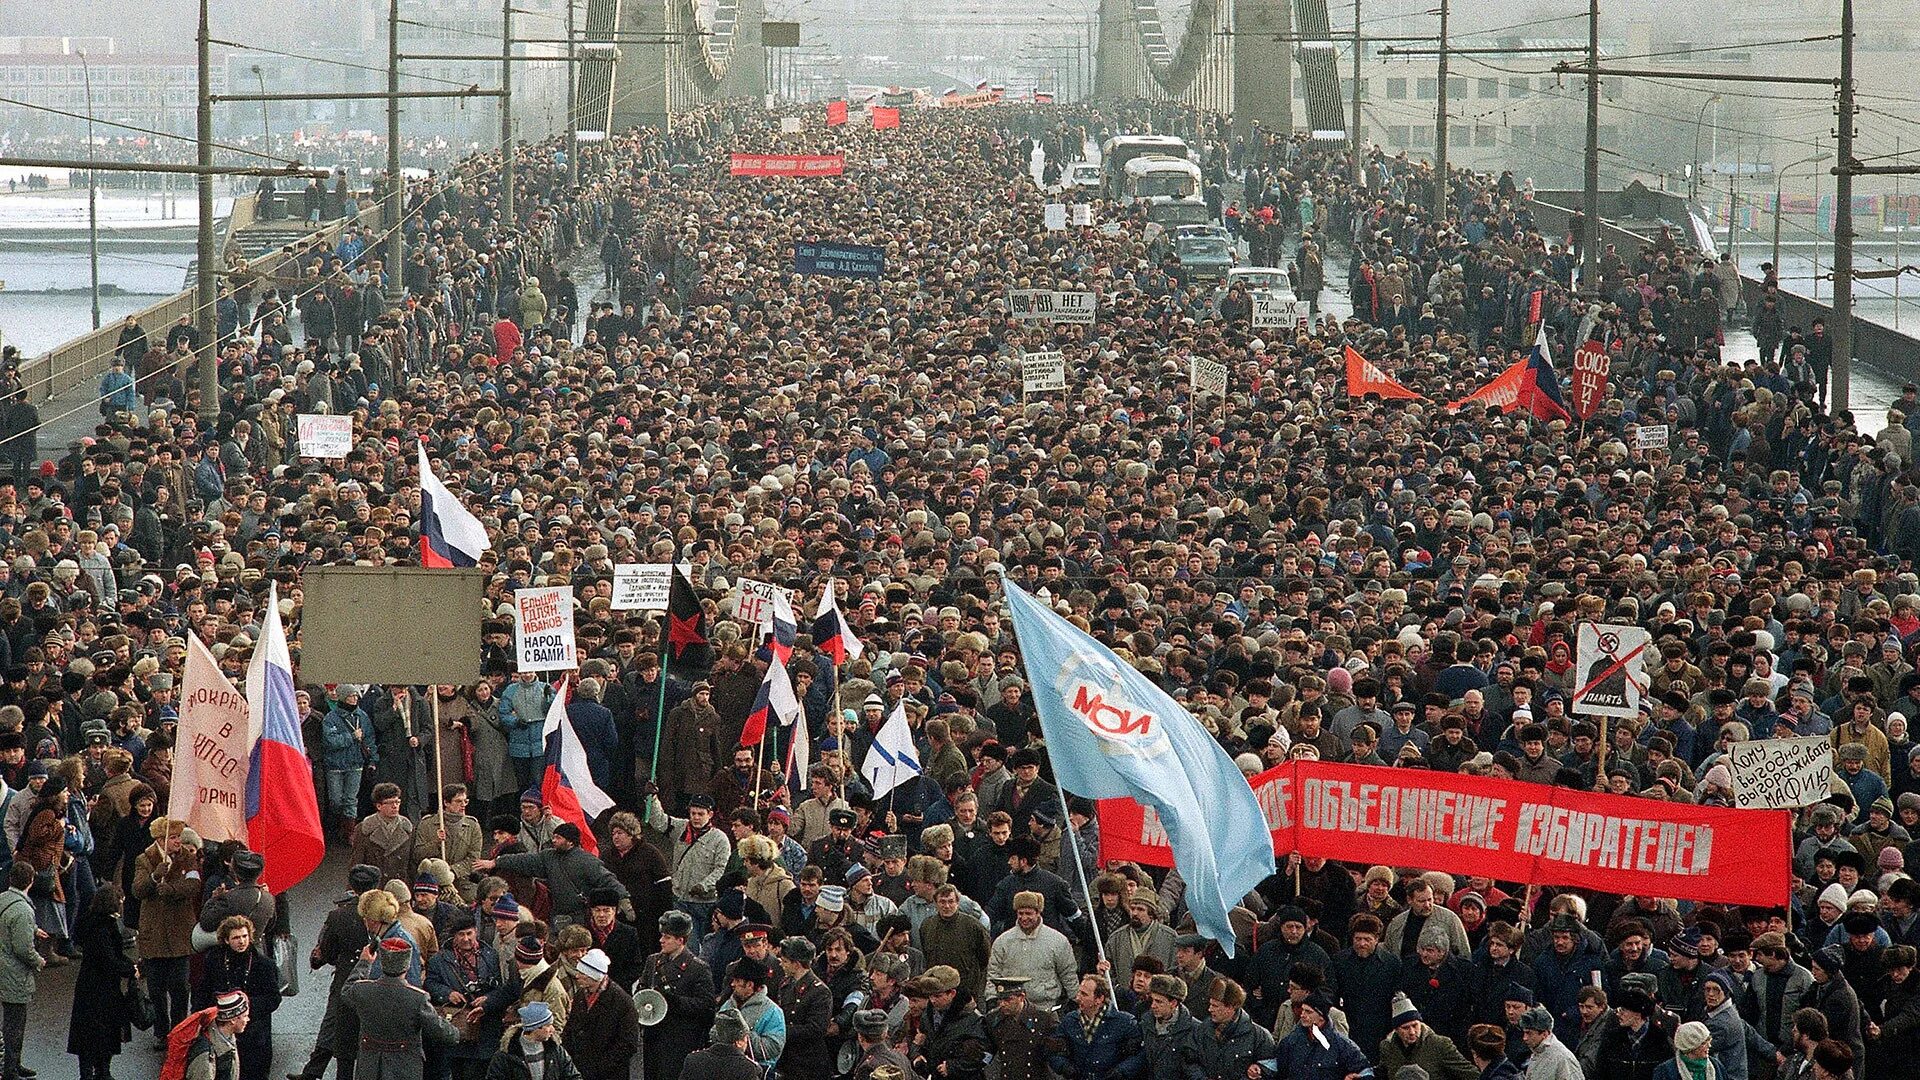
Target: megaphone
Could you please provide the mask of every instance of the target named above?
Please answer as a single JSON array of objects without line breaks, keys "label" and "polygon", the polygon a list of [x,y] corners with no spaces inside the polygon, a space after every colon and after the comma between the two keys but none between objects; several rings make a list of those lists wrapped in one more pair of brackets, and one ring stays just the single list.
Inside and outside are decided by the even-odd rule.
[{"label": "megaphone", "polygon": [[666,1018],[669,1003],[660,991],[650,988],[637,991],[634,998],[639,1024],[646,1027],[655,1026]]}]

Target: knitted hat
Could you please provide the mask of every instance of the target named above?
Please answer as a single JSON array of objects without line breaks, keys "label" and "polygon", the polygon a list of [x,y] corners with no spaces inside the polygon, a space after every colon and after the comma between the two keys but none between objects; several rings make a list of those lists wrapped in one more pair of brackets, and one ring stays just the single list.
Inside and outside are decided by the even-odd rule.
[{"label": "knitted hat", "polygon": [[1395,993],[1391,1001],[1390,1011],[1391,1017],[1391,1024],[1396,1027],[1404,1024],[1422,1019],[1422,1014],[1414,1005],[1405,993]]},{"label": "knitted hat", "polygon": [[216,999],[216,1021],[227,1022],[247,1015],[250,1009],[250,1000],[245,992],[237,990],[231,990],[219,994]]},{"label": "knitted hat", "polygon": [[575,965],[576,971],[596,980],[605,978],[610,970],[610,959],[605,952],[597,948],[592,948]]},{"label": "knitted hat", "polygon": [[532,965],[540,963],[545,957],[543,945],[539,938],[529,934],[519,937],[514,952],[514,959],[518,964]]},{"label": "knitted hat", "polygon": [[1554,1024],[1552,1014],[1543,1006],[1535,1005],[1524,1012],[1520,1018],[1519,1024],[1523,1031],[1549,1032],[1553,1030]]},{"label": "knitted hat", "polygon": [[844,886],[832,885],[827,885],[822,887],[817,899],[817,905],[822,911],[835,912],[844,911],[846,890]]},{"label": "knitted hat", "polygon": [[1673,1040],[1675,1048],[1683,1054],[1700,1049],[1711,1042],[1711,1033],[1705,1024],[1697,1021],[1690,1021],[1680,1025],[1676,1031]]},{"label": "knitted hat", "polygon": [[554,1023],[555,1018],[551,1007],[544,1001],[536,1000],[519,1007],[518,1016],[522,1029],[529,1031],[545,1027]]}]

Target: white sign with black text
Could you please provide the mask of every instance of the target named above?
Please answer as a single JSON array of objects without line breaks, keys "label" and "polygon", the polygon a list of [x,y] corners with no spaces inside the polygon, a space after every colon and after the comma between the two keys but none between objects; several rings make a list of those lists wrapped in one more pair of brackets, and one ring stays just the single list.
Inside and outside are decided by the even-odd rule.
[{"label": "white sign with black text", "polygon": [[1023,392],[1027,394],[1065,390],[1067,386],[1064,355],[1060,350],[1023,353],[1021,363]]}]

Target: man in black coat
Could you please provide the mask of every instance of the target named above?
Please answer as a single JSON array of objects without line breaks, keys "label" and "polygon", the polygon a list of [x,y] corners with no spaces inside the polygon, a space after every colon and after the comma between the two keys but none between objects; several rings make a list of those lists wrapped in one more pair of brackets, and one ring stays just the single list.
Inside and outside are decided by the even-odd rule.
[{"label": "man in black coat", "polygon": [[746,1053],[748,1035],[746,1025],[737,1014],[729,1013],[718,1018],[713,1025],[714,1040],[712,1045],[687,1057],[683,1069],[677,1074],[680,1080],[763,1080],[759,1066]]},{"label": "man in black coat", "polygon": [[588,950],[575,967],[572,1003],[563,1040],[583,1080],[629,1080],[632,1060],[639,1049],[640,1030],[635,1006],[629,993],[610,979],[611,961],[606,953],[597,948]]},{"label": "man in black coat", "polygon": [[623,898],[614,889],[598,888],[588,894],[588,929],[593,935],[594,945],[605,953],[609,961],[609,978],[614,986],[630,991],[644,961],[639,934],[636,928],[620,921],[618,916]]},{"label": "man in black coat", "polygon": [[1404,966],[1399,987],[1421,1012],[1430,1027],[1458,1043],[1464,1043],[1474,1003],[1475,971],[1471,963],[1451,953],[1447,946],[1445,928],[1431,921],[1422,931],[1416,947],[1416,961]]},{"label": "man in black coat", "polygon": [[780,1076],[795,1078],[828,1077],[834,1074],[827,1027],[833,1018],[835,1003],[827,986],[811,969],[817,950],[807,938],[795,936],[784,939],[780,946],[780,965],[787,978],[776,998],[786,1018],[786,1042],[779,1061]]},{"label": "man in black coat", "polygon": [[715,986],[711,970],[686,947],[693,930],[691,917],[680,911],[669,911],[658,919],[662,950],[647,959],[636,988],[660,991],[669,1004],[665,1018],[647,1031],[644,1044],[646,1080],[675,1080],[693,1052],[706,1044],[716,1005]]}]

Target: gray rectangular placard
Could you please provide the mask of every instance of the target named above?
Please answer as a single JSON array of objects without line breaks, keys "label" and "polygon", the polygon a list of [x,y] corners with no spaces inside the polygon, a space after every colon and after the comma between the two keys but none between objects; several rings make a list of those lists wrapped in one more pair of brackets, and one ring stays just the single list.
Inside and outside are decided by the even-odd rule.
[{"label": "gray rectangular placard", "polygon": [[304,684],[358,683],[468,685],[479,680],[481,669],[481,629],[486,570],[407,567],[311,567],[303,573],[300,680]]}]

